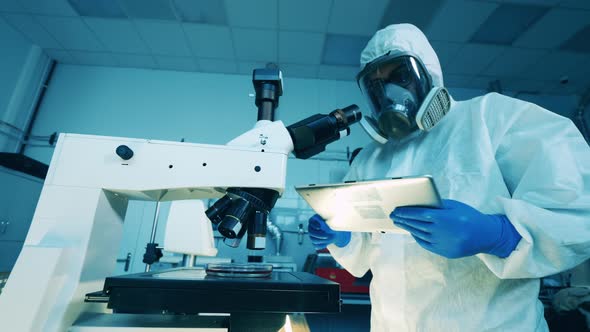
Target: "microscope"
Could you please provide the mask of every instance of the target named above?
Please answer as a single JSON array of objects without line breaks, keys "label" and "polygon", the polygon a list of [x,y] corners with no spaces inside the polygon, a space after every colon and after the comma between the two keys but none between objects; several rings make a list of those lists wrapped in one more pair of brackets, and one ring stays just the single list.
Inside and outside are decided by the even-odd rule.
[{"label": "microscope", "polygon": [[[133,304],[133,310],[128,308],[129,302],[122,303],[123,295],[105,285],[115,268],[122,227],[129,199],[160,202],[199,199],[218,199],[204,213],[224,237],[224,243],[236,248],[247,232],[247,248],[264,249],[267,217],[285,188],[287,160],[291,152],[298,158],[309,158],[325,150],[326,145],[349,134],[351,125],[362,118],[356,104],[325,114],[317,114],[288,126],[273,118],[283,92],[281,72],[276,68],[254,69],[253,78],[258,116],[254,128],[223,145],[213,145],[114,137],[71,134],[60,134],[34,216],[22,250],[0,297],[0,329],[8,331],[68,331],[83,314],[108,312],[103,303],[88,302],[88,295],[101,288],[113,312],[139,312],[135,307],[145,307],[149,311],[195,314],[203,312],[248,312],[259,310],[252,307],[250,299],[259,297],[262,312],[322,312],[317,305],[329,299],[330,311],[339,309],[339,288],[313,280],[313,276],[297,275],[274,277],[262,282],[187,277],[174,279],[145,273],[138,278],[115,279],[131,286],[122,290]],[[236,300],[242,295],[248,306]],[[328,289],[327,293],[320,293],[318,287]],[[163,302],[153,299],[157,295]],[[268,303],[262,301],[270,295]]]}]

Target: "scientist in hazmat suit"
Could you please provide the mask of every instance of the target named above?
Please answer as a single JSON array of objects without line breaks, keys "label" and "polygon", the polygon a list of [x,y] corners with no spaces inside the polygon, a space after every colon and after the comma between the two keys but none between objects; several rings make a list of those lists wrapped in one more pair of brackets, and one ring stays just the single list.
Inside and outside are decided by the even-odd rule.
[{"label": "scientist in hazmat suit", "polygon": [[327,247],[335,259],[355,276],[362,276],[370,269],[373,275],[370,292],[372,306],[371,325],[373,331],[548,331],[543,306],[538,299],[541,278],[575,266],[590,257],[590,148],[571,121],[533,104],[494,93],[460,102],[451,99],[444,88],[441,68],[436,54],[422,32],[410,23],[387,26],[375,34],[361,54],[361,71],[357,77],[358,83],[371,108],[364,126],[376,141],[364,148],[350,168],[347,180],[360,180],[431,174],[443,199],[444,208],[399,207],[389,212],[392,222],[409,233],[353,233],[332,230],[320,216],[313,216],[309,222],[310,238],[317,249]]}]

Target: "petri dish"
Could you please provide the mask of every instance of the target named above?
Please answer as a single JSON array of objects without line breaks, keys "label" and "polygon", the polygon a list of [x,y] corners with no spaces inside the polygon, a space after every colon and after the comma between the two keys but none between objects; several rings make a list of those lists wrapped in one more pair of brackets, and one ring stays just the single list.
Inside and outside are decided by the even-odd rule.
[{"label": "petri dish", "polygon": [[271,275],[273,267],[271,264],[251,263],[209,263],[206,268],[206,274],[209,276],[240,278],[259,278],[268,277]]}]

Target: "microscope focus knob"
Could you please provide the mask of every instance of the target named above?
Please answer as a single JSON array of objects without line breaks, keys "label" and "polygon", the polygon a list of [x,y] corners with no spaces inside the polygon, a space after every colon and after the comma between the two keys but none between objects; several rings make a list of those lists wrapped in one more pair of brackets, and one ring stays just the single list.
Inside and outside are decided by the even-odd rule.
[{"label": "microscope focus knob", "polygon": [[117,147],[116,152],[117,155],[124,160],[128,160],[132,158],[134,154],[132,149],[125,145],[121,145]]}]

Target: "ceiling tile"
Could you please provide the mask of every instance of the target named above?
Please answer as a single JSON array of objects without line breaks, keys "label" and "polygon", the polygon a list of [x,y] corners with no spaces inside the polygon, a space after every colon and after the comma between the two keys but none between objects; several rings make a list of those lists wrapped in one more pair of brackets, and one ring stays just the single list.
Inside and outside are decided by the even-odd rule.
[{"label": "ceiling tile", "polygon": [[99,1],[93,0],[68,0],[74,9],[80,16],[91,17],[114,18],[125,18],[127,17],[125,13],[121,7],[118,0],[103,0]]},{"label": "ceiling tile", "polygon": [[233,40],[238,60],[248,60],[268,62],[277,62],[277,40],[278,36],[277,31],[246,29],[234,28],[233,30]]},{"label": "ceiling tile", "polygon": [[125,54],[113,54],[118,61],[119,65],[123,67],[138,68],[156,68],[157,65],[153,57],[149,55]]},{"label": "ceiling tile", "polygon": [[469,0],[448,0],[442,7],[434,17],[431,23],[425,32],[427,36],[430,40],[436,40],[460,42],[467,42],[480,26],[491,14],[498,6],[498,3],[467,1]]},{"label": "ceiling tile", "polygon": [[356,74],[358,73],[359,69],[357,66],[340,66],[320,65],[318,72],[318,78],[322,79],[337,80],[355,81]]},{"label": "ceiling tile", "polygon": [[77,64],[84,65],[109,66],[117,66],[119,65],[117,60],[112,53],[100,52],[71,51],[69,52],[72,56]]},{"label": "ceiling tile", "polygon": [[446,66],[455,56],[463,46],[465,44],[459,43],[448,42],[440,41],[432,41],[431,44],[437,55],[442,68],[443,68],[443,73],[446,68]]},{"label": "ceiling tile", "polygon": [[183,26],[184,30],[194,54],[200,57],[210,58],[231,59],[235,59],[235,54],[232,41],[232,36],[229,27],[201,24],[191,24],[185,23]]},{"label": "ceiling tile", "polygon": [[24,35],[33,43],[43,48],[59,49],[63,47],[31,16],[20,14],[7,14],[2,15],[7,22]]},{"label": "ceiling tile", "polygon": [[230,74],[235,74],[239,71],[236,64],[234,60],[211,59],[198,58],[197,60],[199,65],[200,71],[207,72],[221,73]]},{"label": "ceiling tile", "polygon": [[473,78],[473,76],[447,74],[449,75],[444,75],[444,84],[446,87],[463,88],[468,88],[470,87],[469,83]]},{"label": "ceiling tile", "polygon": [[586,0],[561,0],[559,6],[563,7],[581,9],[586,9],[590,10],[590,1]]},{"label": "ceiling tile", "polygon": [[300,78],[318,78],[319,65],[305,65],[295,64],[281,63],[279,66],[285,78],[291,77]]},{"label": "ceiling tile", "polygon": [[62,49],[44,49],[43,52],[48,56],[59,63],[65,63],[70,64],[75,62],[74,58],[71,56],[69,52]]},{"label": "ceiling tile", "polygon": [[279,31],[279,62],[284,63],[313,64],[320,64],[321,60],[325,36],[323,33],[303,32]]},{"label": "ceiling tile", "polygon": [[445,72],[450,74],[473,75],[479,74],[486,69],[486,67],[504,51],[506,50],[506,47],[502,47],[493,45],[475,44],[466,44],[448,64],[446,67]]},{"label": "ceiling tile", "polygon": [[469,88],[485,90],[487,91],[490,85],[490,82],[497,80],[497,78],[488,76],[475,76],[468,82]]},{"label": "ceiling tile", "polygon": [[577,32],[569,39],[565,43],[560,46],[560,49],[586,53],[590,53],[590,24]]},{"label": "ceiling tile", "polygon": [[25,8],[22,7],[19,0],[0,0],[0,12],[15,12],[20,13],[25,12]]},{"label": "ceiling tile", "polygon": [[519,38],[514,42],[514,46],[529,48],[537,48],[550,49],[555,48],[570,38],[579,30],[590,22],[590,11],[586,11],[558,8],[554,8],[547,13]]},{"label": "ceiling tile", "polygon": [[[279,0],[278,4],[279,22],[279,28],[285,30],[301,31],[324,32],[326,31],[328,22],[330,17],[330,11],[333,1],[331,0]],[[309,9],[313,7],[313,11]],[[300,19],[304,17],[306,19]]]},{"label": "ceiling tile", "polygon": [[104,51],[104,47],[98,40],[94,34],[80,18],[55,17],[47,16],[35,16],[35,19],[61,44],[65,49],[94,51]]},{"label": "ceiling tile", "polygon": [[564,51],[554,51],[541,57],[539,61],[526,68],[525,69],[522,74],[523,78],[542,80],[549,80],[558,82],[561,76],[573,76],[582,69],[582,70],[587,63],[588,55]]},{"label": "ceiling tile", "polygon": [[248,61],[241,61],[239,62],[238,63],[238,73],[241,74],[247,75],[251,75],[254,70],[254,69],[261,68],[266,68],[266,63],[264,62]]},{"label": "ceiling tile", "polygon": [[370,37],[365,36],[341,35],[328,34],[325,41],[322,59],[322,64],[331,65],[360,66],[360,54],[368,42]]},{"label": "ceiling tile", "polygon": [[242,61],[237,63],[237,71],[239,74],[252,75],[254,69],[260,68],[264,68],[266,67],[266,63],[262,62],[256,62]]},{"label": "ceiling tile", "polygon": [[276,29],[278,25],[277,12],[278,14],[277,1],[273,0],[251,0],[247,1],[239,0],[225,0],[226,7],[229,25],[233,27],[252,28],[263,28]]},{"label": "ceiling tile", "polygon": [[143,19],[173,20],[177,20],[173,11],[169,0],[120,0],[121,5],[128,16],[132,18]]},{"label": "ceiling tile", "polygon": [[147,43],[153,54],[179,56],[192,56],[185,38],[183,30],[180,24],[177,23],[140,20],[135,21],[136,26],[139,31],[142,38]]},{"label": "ceiling tile", "polygon": [[526,68],[540,60],[542,56],[546,55],[547,51],[516,48],[509,48],[494,60],[489,67],[485,69],[484,74],[501,77],[519,77]]},{"label": "ceiling tile", "polygon": [[495,9],[489,17],[482,24],[472,37],[470,42],[504,45],[510,45],[526,30],[539,19],[548,12],[550,7],[544,6],[537,6],[517,4],[503,4]]},{"label": "ceiling tile", "polygon": [[391,24],[403,22],[410,22],[423,31],[428,27],[436,13],[438,12],[446,0],[423,0],[401,1],[390,1],[382,20],[380,27],[385,27]]},{"label": "ceiling tile", "polygon": [[506,91],[536,93],[540,92],[544,87],[551,83],[547,81],[538,80],[516,79],[506,79],[501,81],[502,87],[504,91]]},{"label": "ceiling tile", "polygon": [[28,13],[35,14],[44,15],[67,16],[78,16],[69,3],[65,0],[47,0],[43,1],[37,0],[19,0],[21,6],[26,9]]},{"label": "ceiling tile", "polygon": [[327,31],[334,34],[343,34],[369,36],[373,35],[378,28],[381,21],[388,2],[387,0],[373,0],[369,7],[366,2],[354,0],[336,0],[333,4]]},{"label": "ceiling tile", "polygon": [[538,5],[553,6],[558,4],[558,3],[563,0],[500,0],[501,2],[506,3],[517,4],[534,5]]},{"label": "ceiling tile", "polygon": [[126,20],[91,18],[85,18],[84,20],[89,27],[109,50],[112,52],[131,53],[147,53],[148,49],[130,20]]},{"label": "ceiling tile", "polygon": [[158,65],[158,68],[166,70],[189,71],[196,71],[196,65],[194,59],[190,57],[180,57],[170,56],[157,55],[155,58]]},{"label": "ceiling tile", "polygon": [[177,14],[183,22],[200,23],[206,24],[225,25],[227,24],[227,17],[224,2],[217,0],[201,0],[197,1],[191,0],[173,0],[172,4],[175,8]]}]

